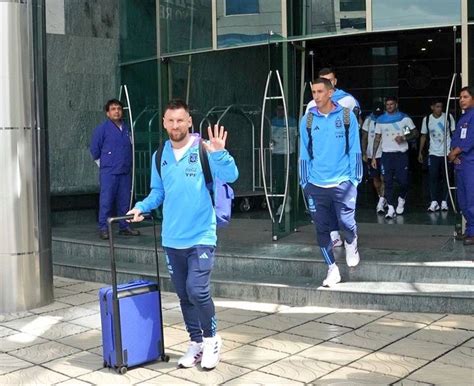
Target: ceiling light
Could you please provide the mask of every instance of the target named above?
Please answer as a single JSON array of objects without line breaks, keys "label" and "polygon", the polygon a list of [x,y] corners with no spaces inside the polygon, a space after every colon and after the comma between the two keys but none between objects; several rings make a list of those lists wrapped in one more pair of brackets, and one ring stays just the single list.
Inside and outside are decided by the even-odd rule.
[{"label": "ceiling light", "polygon": [[422,50],[420,51],[426,51],[426,48],[424,47],[420,49]]},{"label": "ceiling light", "polygon": [[429,39],[427,40],[429,43],[433,42],[433,39]]}]

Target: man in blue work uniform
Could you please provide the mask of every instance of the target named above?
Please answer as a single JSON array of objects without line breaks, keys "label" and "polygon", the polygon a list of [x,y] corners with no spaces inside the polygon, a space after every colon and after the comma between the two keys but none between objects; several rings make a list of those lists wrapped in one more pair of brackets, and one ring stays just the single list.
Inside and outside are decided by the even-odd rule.
[{"label": "man in blue work uniform", "polygon": [[459,102],[460,106],[464,111],[456,126],[456,130],[453,136],[451,144],[451,150],[448,156],[448,160],[454,163],[457,189],[457,199],[461,212],[466,220],[466,229],[464,241],[464,245],[474,245],[474,147],[474,86],[468,86],[461,89]]},{"label": "man in blue work uniform", "polygon": [[[385,103],[385,113],[378,117],[376,124],[374,145],[372,154],[376,154],[381,141],[382,150],[381,167],[381,171],[384,178],[385,190],[385,197],[387,201],[387,212],[384,218],[391,219],[404,213],[405,203],[409,185],[408,164],[409,159],[408,154],[408,141],[417,137],[418,132],[411,118],[398,110],[398,99],[395,97],[387,97]],[[395,210],[394,187],[394,179],[396,178],[400,186],[398,198],[398,202]],[[378,167],[374,157],[371,164],[374,169]]]},{"label": "man in blue work uniform", "polygon": [[334,90],[332,83],[324,78],[317,78],[312,85],[312,91],[316,106],[303,116],[300,125],[300,182],[308,199],[308,206],[316,228],[318,242],[323,256],[328,266],[328,274],[322,285],[330,287],[341,281],[341,277],[333,255],[333,245],[330,235],[332,224],[332,218],[337,217],[339,228],[344,233],[347,265],[351,267],[357,266],[360,260],[357,245],[357,226],[355,220],[355,210],[357,195],[357,186],[361,181],[363,172],[361,151],[357,118],[352,111],[339,105],[331,100]]},{"label": "man in blue work uniform", "polygon": [[[206,369],[213,369],[218,363],[220,358],[219,353],[222,342],[216,331],[216,320],[214,304],[210,295],[210,277],[214,262],[214,255],[217,238],[216,233],[216,215],[205,179],[199,157],[200,135],[188,133],[193,121],[185,101],[173,100],[167,104],[163,119],[163,125],[171,140],[165,142],[161,158],[161,172],[156,169],[156,151],[152,158],[151,192],[142,202],[138,202],[128,214],[134,214],[133,222],[143,220],[142,213],[147,212],[163,204],[162,243],[165,250],[169,273],[179,298],[184,321],[191,340],[187,351],[178,361],[178,365],[185,368],[192,367],[201,361],[201,366]],[[238,171],[234,159],[225,148],[227,133],[222,125],[219,130],[216,124],[214,131],[208,127],[209,142],[202,142],[209,160],[212,176],[224,182],[234,182],[238,177]]]},{"label": "man in blue work uniform", "polygon": [[[123,106],[120,101],[113,99],[107,102],[104,108],[108,119],[94,130],[90,150],[93,158],[100,168],[100,192],[99,215],[99,237],[104,240],[109,239],[107,223],[107,218],[114,215],[123,216],[129,209],[131,194],[132,149],[130,132],[128,126],[122,121],[123,111]],[[119,234],[127,236],[138,236],[141,232],[131,229],[127,221],[120,221],[119,226]]]},{"label": "man in blue work uniform", "polygon": [[[333,102],[335,102],[341,106],[350,109],[355,114],[360,125],[360,106],[358,101],[350,94],[343,90],[336,87],[338,80],[336,76],[336,70],[332,67],[324,67],[318,72],[318,76],[329,80],[335,89],[331,98]],[[334,247],[339,247],[343,245],[343,243],[338,229],[337,218],[333,218],[331,225],[331,238]],[[313,98],[308,104],[306,108],[305,114],[307,114],[311,108],[316,107],[316,103]]]}]

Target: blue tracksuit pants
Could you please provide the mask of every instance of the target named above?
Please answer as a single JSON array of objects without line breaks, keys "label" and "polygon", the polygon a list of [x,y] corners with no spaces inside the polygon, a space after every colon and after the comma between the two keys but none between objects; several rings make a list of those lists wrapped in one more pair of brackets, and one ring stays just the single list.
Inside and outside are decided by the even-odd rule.
[{"label": "blue tracksuit pants", "polygon": [[[129,209],[131,189],[131,174],[112,174],[101,172],[100,175],[99,224],[99,228],[102,232],[108,229],[107,222],[107,218],[115,215],[118,216],[124,216]],[[120,229],[125,229],[129,227],[129,224],[125,221],[120,221],[119,225]]]},{"label": "blue tracksuit pants", "polygon": [[186,328],[192,341],[201,343],[204,337],[210,337],[215,336],[217,324],[215,314],[215,309],[214,304],[210,295],[210,281],[211,273],[214,263],[215,246],[198,245],[193,247],[185,249],[177,249],[164,247],[169,272],[177,294],[180,300],[180,304]]},{"label": "blue tracksuit pants", "polygon": [[445,166],[445,162],[444,157],[430,155],[428,159],[429,172],[430,192],[431,201],[435,201],[439,202],[443,201],[447,201],[448,193],[446,178]]},{"label": "blue tracksuit pants", "polygon": [[474,236],[474,196],[473,192],[474,188],[474,169],[466,167],[464,168],[460,168],[455,171],[457,191],[457,199],[459,207],[462,213],[466,220],[466,236],[470,237]]},{"label": "blue tracksuit pants", "polygon": [[408,188],[408,152],[383,152],[381,162],[382,163],[381,172],[384,177],[385,189],[385,197],[389,205],[397,207],[397,202],[394,196],[394,179],[397,179],[399,186],[399,192],[398,196],[404,199],[406,199]]},{"label": "blue tracksuit pants", "polygon": [[322,188],[308,183],[305,187],[304,191],[308,198],[308,204],[311,216],[315,225],[317,236],[317,240],[324,258],[328,265],[333,264],[335,261],[332,249],[332,245],[330,233],[333,229],[333,220],[335,216],[338,221],[339,229],[348,243],[352,243],[357,235],[357,227],[355,219],[355,211],[357,195],[357,189],[350,181],[346,181],[336,187],[328,188]]}]

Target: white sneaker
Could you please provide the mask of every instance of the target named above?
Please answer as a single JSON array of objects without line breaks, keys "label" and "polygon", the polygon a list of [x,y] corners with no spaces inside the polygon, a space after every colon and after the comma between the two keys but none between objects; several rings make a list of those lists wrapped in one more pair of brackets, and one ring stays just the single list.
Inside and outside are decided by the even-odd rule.
[{"label": "white sneaker", "polygon": [[404,211],[405,199],[403,199],[400,197],[398,197],[398,204],[396,209],[396,213],[400,215],[404,213]]},{"label": "white sneaker", "polygon": [[349,268],[350,267],[354,267],[358,265],[360,261],[360,258],[358,250],[357,241],[357,237],[352,241],[354,242],[350,243],[344,242],[346,251],[346,262]]},{"label": "white sneaker", "polygon": [[394,207],[392,205],[388,205],[388,209],[386,214],[385,217],[387,219],[392,219],[396,217],[396,213]]},{"label": "white sneaker", "polygon": [[343,244],[339,231],[333,231],[329,233],[331,234],[330,235],[333,247],[341,247]]},{"label": "white sneaker", "polygon": [[337,266],[334,262],[334,264],[330,265],[328,271],[327,278],[323,281],[322,285],[325,287],[331,287],[333,286],[341,281],[341,277]]},{"label": "white sneaker", "polygon": [[192,342],[189,343],[187,352],[178,360],[178,366],[183,368],[187,368],[194,367],[197,363],[201,362],[202,357],[203,353],[203,343]]},{"label": "white sneaker", "polygon": [[437,201],[432,201],[430,205],[427,210],[430,212],[434,212],[440,210],[440,208]]},{"label": "white sneaker", "polygon": [[442,201],[441,204],[441,210],[443,211],[447,211],[449,210],[448,205],[449,204],[445,201]]},{"label": "white sneaker", "polygon": [[217,336],[206,338],[205,336],[203,339],[203,352],[201,364],[202,368],[210,370],[216,367],[220,360],[220,349],[222,345],[222,340],[220,336],[216,335]]},{"label": "white sneaker", "polygon": [[379,200],[376,208],[376,212],[379,214],[384,214],[385,212],[385,207],[387,204],[386,199],[383,197],[379,197]]}]

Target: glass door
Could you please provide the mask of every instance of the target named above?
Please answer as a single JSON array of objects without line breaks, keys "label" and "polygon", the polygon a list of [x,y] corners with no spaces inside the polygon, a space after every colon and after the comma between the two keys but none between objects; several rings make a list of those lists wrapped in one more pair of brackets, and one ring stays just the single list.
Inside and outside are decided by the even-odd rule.
[{"label": "glass door", "polygon": [[272,237],[275,241],[295,231],[298,220],[298,213],[305,211],[300,208],[305,205],[299,192],[298,181],[298,151],[299,91],[299,83],[298,78],[300,73],[297,69],[299,47],[292,44],[279,42],[269,42],[267,49],[269,67],[262,99],[262,113],[260,139],[260,154],[265,196],[272,226]]}]

